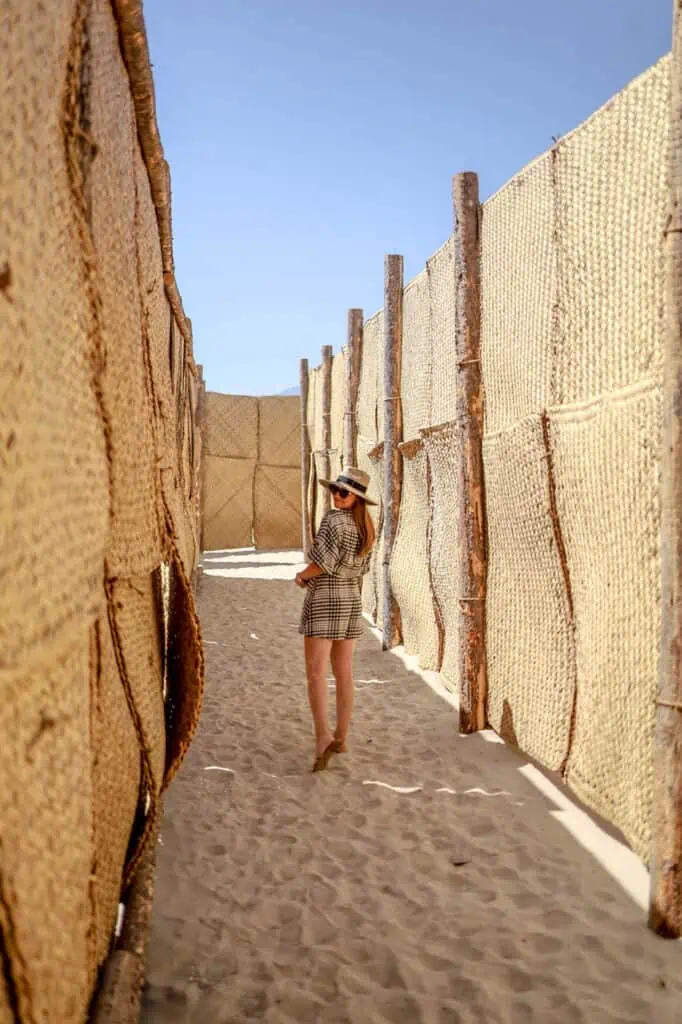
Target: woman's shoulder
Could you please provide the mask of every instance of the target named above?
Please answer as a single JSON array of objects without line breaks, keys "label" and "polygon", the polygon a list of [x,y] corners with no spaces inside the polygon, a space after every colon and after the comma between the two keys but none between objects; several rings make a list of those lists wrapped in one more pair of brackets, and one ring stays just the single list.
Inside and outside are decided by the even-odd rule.
[{"label": "woman's shoulder", "polygon": [[352,516],[340,509],[329,509],[324,516],[321,525],[327,523],[332,526],[341,528],[346,525],[349,521],[352,522]]}]

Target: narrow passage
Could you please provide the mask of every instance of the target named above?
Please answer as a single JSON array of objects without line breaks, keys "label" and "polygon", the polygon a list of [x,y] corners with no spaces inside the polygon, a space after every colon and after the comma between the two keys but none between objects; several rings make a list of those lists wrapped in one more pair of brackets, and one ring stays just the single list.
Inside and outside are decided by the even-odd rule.
[{"label": "narrow passage", "polygon": [[394,655],[383,653],[369,629],[356,655],[357,698],[349,755],[335,756],[328,771],[312,776],[312,740],[303,671],[302,642],[296,631],[301,595],[292,582],[295,556],[242,553],[206,554],[199,598],[207,664],[207,691],[202,721],[186,765],[166,796],[142,1024],[237,1024],[252,1020],[325,1024],[574,1024],[679,1024],[682,1001],[681,944],[664,942],[646,931],[644,912],[561,824],[550,801],[520,771],[528,759],[501,744],[457,734],[457,713]]}]

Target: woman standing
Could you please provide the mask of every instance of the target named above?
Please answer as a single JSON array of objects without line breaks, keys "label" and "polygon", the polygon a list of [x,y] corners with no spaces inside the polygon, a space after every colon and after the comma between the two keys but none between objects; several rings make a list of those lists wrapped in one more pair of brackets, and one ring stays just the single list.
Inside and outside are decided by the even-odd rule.
[{"label": "woman standing", "polygon": [[[325,769],[332,754],[345,752],[353,702],[353,686],[352,663],[355,640],[362,635],[361,578],[369,569],[371,551],[375,541],[375,529],[368,507],[377,503],[367,498],[369,475],[354,467],[346,467],[334,481],[320,480],[333,494],[334,508],[325,514],[309,555],[310,563],[296,577],[297,586],[308,589],[303,608],[299,632],[303,634],[309,700],[315,728],[316,750],[313,772]],[[336,730],[332,736],[328,720],[328,692],[326,674],[330,659],[336,683]]]}]

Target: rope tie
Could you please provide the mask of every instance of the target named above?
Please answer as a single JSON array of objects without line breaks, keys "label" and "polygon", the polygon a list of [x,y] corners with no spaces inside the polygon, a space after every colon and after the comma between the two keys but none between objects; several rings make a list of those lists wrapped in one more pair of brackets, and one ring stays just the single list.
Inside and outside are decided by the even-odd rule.
[{"label": "rope tie", "polygon": [[671,702],[663,700],[657,700],[657,705],[660,706],[670,708],[674,710],[682,711],[682,702]]}]

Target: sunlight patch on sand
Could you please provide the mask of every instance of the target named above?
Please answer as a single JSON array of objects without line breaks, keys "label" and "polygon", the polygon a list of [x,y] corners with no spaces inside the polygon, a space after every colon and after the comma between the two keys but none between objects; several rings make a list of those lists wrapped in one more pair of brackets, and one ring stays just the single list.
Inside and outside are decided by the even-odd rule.
[{"label": "sunlight patch on sand", "polygon": [[[627,845],[609,834],[538,769],[532,765],[528,764],[517,769],[526,779],[558,808],[549,812],[571,835],[576,842],[598,862],[640,908],[647,910],[649,901],[649,876],[646,866]],[[453,708],[459,709],[459,698],[444,686],[438,673],[420,669],[418,657],[406,654],[403,647],[393,648],[389,653],[395,657],[410,671],[422,678],[432,690]],[[486,742],[504,744],[504,740],[491,729],[465,736],[458,736],[458,740],[470,741],[478,736]],[[380,644],[383,635],[365,615],[371,633]]]},{"label": "sunlight patch on sand", "polygon": [[376,786],[384,788],[400,794],[411,794],[419,792],[423,790],[423,785],[411,786],[395,786],[391,784],[380,781],[372,780],[364,780],[362,785],[367,786]]}]

